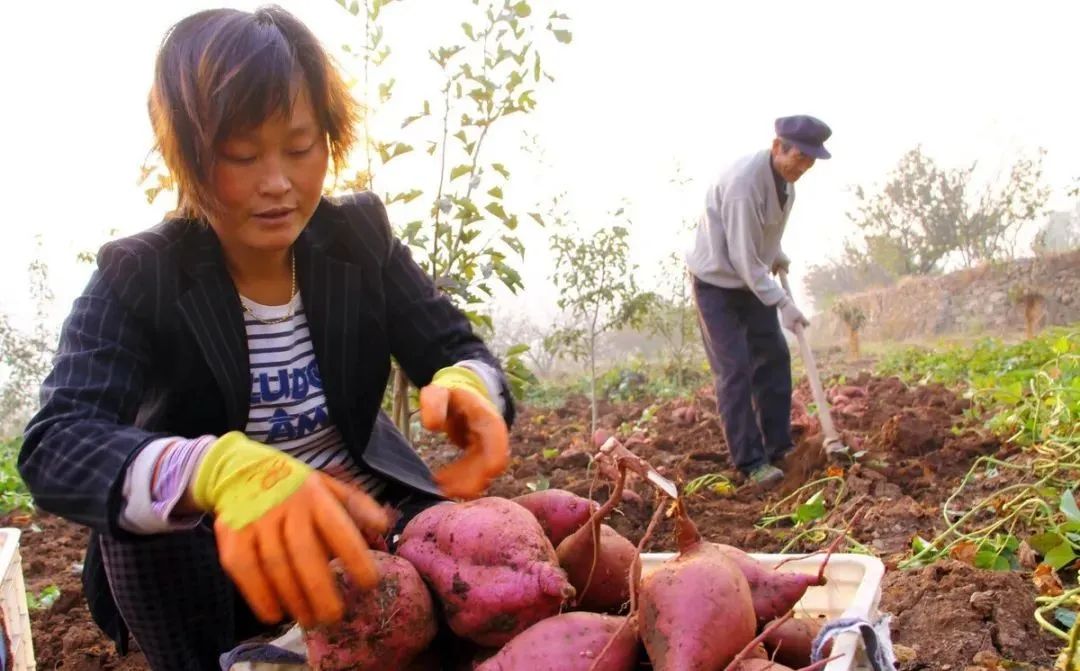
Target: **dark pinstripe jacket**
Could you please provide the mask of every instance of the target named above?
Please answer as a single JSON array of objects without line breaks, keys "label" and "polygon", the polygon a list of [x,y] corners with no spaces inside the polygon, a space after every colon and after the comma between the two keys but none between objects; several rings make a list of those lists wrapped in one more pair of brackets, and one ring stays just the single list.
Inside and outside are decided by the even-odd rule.
[{"label": "dark pinstripe jacket", "polygon": [[[170,219],[144,232],[106,244],[98,255],[98,267],[64,324],[54,367],[42,386],[42,408],[29,423],[19,460],[19,470],[40,508],[108,534],[123,535],[117,524],[124,474],[135,453],[154,438],[173,435],[195,436],[245,428],[251,388],[246,340],[240,299],[227,273],[220,245],[212,229],[186,220]],[[369,192],[334,200],[323,199],[295,246],[297,277],[332,418],[359,463],[390,480],[411,488],[435,493],[427,467],[402,440],[369,441],[388,379],[391,355],[400,363],[414,384],[426,385],[438,369],[464,359],[480,359],[500,370],[496,359],[473,332],[467,319],[437,289],[393,235],[381,202]],[[513,404],[503,379],[508,424],[513,421]]]},{"label": "dark pinstripe jacket", "polygon": [[[65,322],[53,368],[41,387],[42,407],[27,427],[18,465],[38,507],[92,528],[83,579],[90,610],[100,627],[125,651],[128,636],[114,604],[101,560],[97,534],[131,537],[117,525],[127,467],[142,447],[159,436],[220,434],[246,426],[251,386],[246,338],[239,295],[226,271],[221,247],[212,229],[187,220],[170,219],[142,233],[106,244],[98,254],[98,266]],[[404,488],[437,494],[429,470],[379,410],[393,355],[415,385],[426,385],[438,369],[465,359],[481,359],[501,373],[497,360],[474,334],[468,321],[435,287],[393,235],[382,202],[368,192],[333,200],[323,199],[295,246],[297,277],[331,416],[357,462]],[[503,377],[507,424],[513,422],[514,405]]]}]

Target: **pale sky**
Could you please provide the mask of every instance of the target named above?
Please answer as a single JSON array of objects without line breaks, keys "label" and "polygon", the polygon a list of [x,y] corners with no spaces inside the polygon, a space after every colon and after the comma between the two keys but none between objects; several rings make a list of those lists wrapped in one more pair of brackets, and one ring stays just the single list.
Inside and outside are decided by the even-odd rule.
[{"label": "pale sky", "polygon": [[[836,252],[851,227],[844,214],[852,205],[849,186],[878,182],[906,150],[921,142],[929,155],[949,166],[979,161],[994,171],[1010,164],[1018,152],[1047,147],[1045,167],[1055,209],[1071,208],[1064,189],[1080,173],[1075,29],[1080,23],[1080,2],[741,2],[710,0],[583,0],[555,4],[533,0],[537,11],[547,15],[554,7],[572,16],[573,45],[546,49],[546,64],[557,80],[538,92],[539,108],[525,124],[544,148],[545,170],[519,172],[511,188],[515,202],[529,202],[565,189],[579,221],[595,224],[624,198],[632,204],[634,253],[646,281],[660,259],[686,243],[676,232],[682,219],[696,216],[707,184],[730,160],[768,145],[776,116],[797,113],[815,114],[833,126],[832,160],[821,162],[797,184],[798,196],[784,243],[797,281],[811,264]],[[6,210],[6,236],[0,251],[1,308],[23,321],[29,313],[26,269],[39,238],[51,267],[57,320],[65,314],[91,271],[74,260],[79,251],[97,249],[113,228],[126,235],[156,224],[169,202],[148,206],[135,182],[151,140],[145,105],[156,47],[169,24],[196,10],[223,5],[251,9],[260,2],[181,0],[6,2],[0,28],[0,71],[4,94],[0,115],[5,159],[0,164],[0,199]],[[426,50],[460,35],[458,12],[468,0],[407,0],[386,10],[399,100],[416,100],[434,81]],[[361,40],[361,27],[332,0],[283,0],[334,52],[342,42]],[[508,304],[546,315],[554,309],[545,231],[527,230],[526,297]],[[492,138],[492,153],[520,162],[521,126]],[[680,192],[668,183],[676,161],[694,182]]]}]

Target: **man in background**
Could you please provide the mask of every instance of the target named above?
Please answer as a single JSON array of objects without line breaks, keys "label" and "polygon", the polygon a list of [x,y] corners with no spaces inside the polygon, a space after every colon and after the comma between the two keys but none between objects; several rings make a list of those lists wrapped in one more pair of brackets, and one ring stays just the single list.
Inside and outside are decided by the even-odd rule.
[{"label": "man in background", "polygon": [[777,485],[785,475],[778,465],[793,448],[790,423],[792,385],[790,355],[780,324],[792,332],[810,323],[772,275],[788,269],[790,261],[781,249],[781,240],[795,198],[794,183],[820,159],[831,158],[823,143],[832,135],[829,127],[817,118],[801,115],[777,119],[772,147],[741,158],[726,169],[707,191],[705,208],[686,259],[692,281],[704,344],[715,379],[718,411],[722,417],[726,440],[734,465],[751,481],[766,489]]}]

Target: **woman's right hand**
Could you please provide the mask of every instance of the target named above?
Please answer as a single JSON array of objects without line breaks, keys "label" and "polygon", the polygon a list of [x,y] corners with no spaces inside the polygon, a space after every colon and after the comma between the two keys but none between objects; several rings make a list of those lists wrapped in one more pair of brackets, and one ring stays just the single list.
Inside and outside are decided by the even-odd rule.
[{"label": "woman's right hand", "polygon": [[329,565],[332,557],[339,557],[354,583],[362,587],[373,587],[379,578],[365,536],[381,536],[389,530],[386,512],[369,496],[354,487],[341,483],[280,451],[251,440],[238,431],[220,437],[205,454],[192,481],[191,496],[199,509],[216,513],[215,530],[221,563],[257,616],[266,623],[278,623],[287,612],[304,628],[340,621],[345,608]]}]

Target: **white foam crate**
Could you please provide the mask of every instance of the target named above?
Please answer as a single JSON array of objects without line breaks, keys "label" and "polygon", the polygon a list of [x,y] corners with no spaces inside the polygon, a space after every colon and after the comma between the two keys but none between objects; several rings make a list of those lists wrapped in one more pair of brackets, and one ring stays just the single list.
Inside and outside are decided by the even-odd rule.
[{"label": "white foam crate", "polygon": [[11,656],[10,667],[13,671],[34,671],[36,667],[25,586],[21,563],[20,546],[20,530],[12,528],[1,528],[0,533],[0,574],[2,578],[0,585],[0,609],[3,615],[4,627],[11,646],[9,652]]},{"label": "white foam crate", "polygon": [[[844,617],[859,617],[873,621],[877,619],[884,565],[878,558],[857,554],[837,553],[832,556],[826,568],[827,585],[809,588],[803,598],[794,608],[796,617],[825,617],[828,621]],[[827,665],[824,671],[862,671],[870,669],[858,635],[852,631],[834,637],[832,655],[842,655]],[[823,560],[823,555],[794,559],[792,555],[750,553],[752,557],[770,567],[788,559],[781,570],[817,575]],[[642,558],[643,576],[666,559],[673,557],[674,553],[643,553]]]}]

